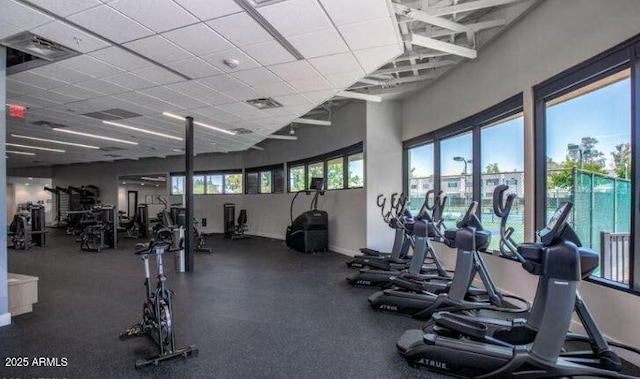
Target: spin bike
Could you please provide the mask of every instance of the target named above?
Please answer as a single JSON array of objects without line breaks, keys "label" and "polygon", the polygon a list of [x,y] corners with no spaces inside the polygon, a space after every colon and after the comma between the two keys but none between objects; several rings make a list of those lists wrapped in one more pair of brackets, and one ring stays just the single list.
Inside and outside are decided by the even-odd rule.
[{"label": "spin bike", "polygon": [[[175,345],[174,330],[172,315],[172,299],[175,293],[165,287],[166,276],[164,272],[162,256],[171,246],[170,242],[164,241],[151,241],[146,244],[136,244],[135,255],[141,255],[144,264],[145,276],[146,300],[143,306],[143,317],[141,322],[130,327],[119,336],[123,340],[132,337],[147,335],[154,341],[159,350],[159,355],[136,361],[134,368],[138,369],[150,365],[157,365],[163,361],[178,357],[192,357],[198,355],[198,349],[194,344],[186,348],[176,349]],[[152,252],[156,256],[157,274],[157,283],[155,291],[152,291],[150,275],[149,256]]]}]

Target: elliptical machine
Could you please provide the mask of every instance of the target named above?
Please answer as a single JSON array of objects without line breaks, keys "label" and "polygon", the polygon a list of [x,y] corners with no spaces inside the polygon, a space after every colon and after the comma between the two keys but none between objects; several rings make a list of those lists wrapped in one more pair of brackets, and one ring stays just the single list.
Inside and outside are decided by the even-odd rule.
[{"label": "elliptical machine", "polygon": [[[304,253],[323,252],[328,250],[328,215],[326,211],[318,210],[317,208],[319,196],[324,196],[324,178],[312,178],[309,190],[298,191],[292,200],[290,207],[290,213],[291,225],[286,228],[286,245],[291,248]],[[302,213],[294,221],[293,216],[293,206],[295,201],[299,194],[304,193],[311,196],[311,191],[314,191],[314,196],[311,202],[310,210]]]}]

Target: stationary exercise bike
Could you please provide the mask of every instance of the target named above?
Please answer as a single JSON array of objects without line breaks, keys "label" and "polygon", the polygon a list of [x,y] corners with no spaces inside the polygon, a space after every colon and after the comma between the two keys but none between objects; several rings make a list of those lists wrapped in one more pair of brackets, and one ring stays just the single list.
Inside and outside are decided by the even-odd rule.
[{"label": "stationary exercise bike", "polygon": [[[144,265],[145,275],[146,300],[143,306],[143,321],[130,327],[120,335],[121,339],[146,335],[150,337],[158,345],[159,355],[136,361],[135,368],[139,369],[148,365],[157,365],[163,361],[178,357],[192,357],[198,355],[198,348],[194,345],[181,349],[175,349],[174,326],[172,315],[172,299],[175,293],[165,287],[166,277],[164,273],[162,255],[169,250],[171,244],[166,241],[152,241],[146,244],[136,244],[135,255],[141,255]],[[157,273],[157,283],[155,291],[152,291],[151,286],[149,262],[148,256],[153,253],[156,257]]]}]

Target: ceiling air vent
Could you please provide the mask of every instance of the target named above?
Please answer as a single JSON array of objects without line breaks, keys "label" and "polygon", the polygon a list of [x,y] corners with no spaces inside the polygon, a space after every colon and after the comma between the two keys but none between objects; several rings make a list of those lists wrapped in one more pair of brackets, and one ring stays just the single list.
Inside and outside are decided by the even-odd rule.
[{"label": "ceiling air vent", "polygon": [[0,44],[28,54],[35,57],[43,59],[50,62],[56,61],[68,58],[79,54],[79,53],[71,49],[46,39],[25,31],[5,38],[0,40]]},{"label": "ceiling air vent", "polygon": [[232,131],[239,135],[244,134],[249,134],[254,132],[248,129],[242,128],[236,128],[234,129],[230,129],[230,131]]},{"label": "ceiling air vent", "polygon": [[102,111],[97,112],[93,112],[82,114],[84,116],[108,121],[119,120],[137,117],[141,117],[143,115],[121,109],[110,109]]},{"label": "ceiling air vent", "polygon": [[38,121],[32,122],[32,124],[40,126],[43,126],[51,128],[64,128],[68,127],[68,125],[60,124],[47,121],[43,120]]},{"label": "ceiling air vent", "polygon": [[282,107],[282,104],[278,103],[278,102],[271,98],[261,98],[257,99],[247,100],[245,102],[250,105],[256,108],[261,110],[266,109],[270,109],[275,108]]}]

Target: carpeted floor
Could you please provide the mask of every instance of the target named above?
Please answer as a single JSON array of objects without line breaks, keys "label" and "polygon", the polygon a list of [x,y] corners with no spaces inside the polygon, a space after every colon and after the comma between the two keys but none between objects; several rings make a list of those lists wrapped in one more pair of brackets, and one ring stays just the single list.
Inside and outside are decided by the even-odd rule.
[{"label": "carpeted floor", "polygon": [[[75,238],[51,229],[46,247],[22,251],[9,250],[9,272],[39,276],[39,300],[33,312],[13,318],[11,325],[0,329],[0,377],[115,378],[151,377],[196,378],[440,378],[444,376],[409,367],[396,352],[395,343],[404,330],[421,327],[421,321],[372,311],[366,300],[372,290],[349,287],[344,280],[349,271],[344,264],[346,257],[333,253],[306,255],[289,251],[281,241],[259,238],[230,241],[216,236],[209,241],[215,253],[196,255],[196,272],[188,274],[173,273],[173,261],[167,259],[168,287],[175,290],[174,311],[178,346],[197,345],[201,355],[191,359],[170,361],[138,371],[134,371],[134,361],[154,353],[154,345],[145,337],[120,342],[118,335],[125,328],[139,321],[144,294],[142,262],[131,252],[135,241],[120,239],[120,248],[99,253],[80,251]],[[5,367],[6,357],[28,357],[67,358],[67,367]]]}]

